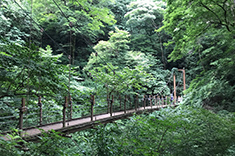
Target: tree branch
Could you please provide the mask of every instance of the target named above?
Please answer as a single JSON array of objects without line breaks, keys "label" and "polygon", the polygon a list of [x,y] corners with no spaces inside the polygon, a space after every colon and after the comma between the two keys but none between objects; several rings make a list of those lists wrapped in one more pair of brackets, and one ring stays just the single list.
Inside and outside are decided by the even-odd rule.
[{"label": "tree branch", "polygon": [[219,23],[223,24],[222,23],[222,22],[218,15],[212,10],[204,4],[201,2],[200,3],[201,5],[213,14],[214,14],[219,21]]},{"label": "tree branch", "polygon": [[167,130],[168,132],[169,127],[167,127],[163,133],[163,134],[160,140],[159,144],[157,148],[157,151],[161,150],[160,149],[160,147],[162,143],[163,139],[166,134]]},{"label": "tree branch", "polygon": [[229,25],[230,25],[228,20],[227,17],[227,10],[225,8],[225,3],[228,1],[226,0],[223,2],[223,6],[218,3],[214,2],[215,4],[221,8],[224,12],[224,19],[226,24],[224,24],[229,32],[231,32],[230,27],[229,29]]},{"label": "tree branch", "polygon": [[[215,15],[219,22],[217,22],[221,25],[225,26],[228,31],[231,32],[231,31],[227,22],[225,21],[226,24],[223,23],[223,22],[216,13],[204,4],[201,2],[200,3],[201,5],[213,14]],[[216,4],[219,6],[219,5],[217,2]],[[226,14],[224,15],[227,15],[227,11]],[[221,7],[223,8],[222,5]],[[225,0],[225,2],[226,2],[226,1]],[[225,11],[226,11],[226,10],[225,9]]]}]

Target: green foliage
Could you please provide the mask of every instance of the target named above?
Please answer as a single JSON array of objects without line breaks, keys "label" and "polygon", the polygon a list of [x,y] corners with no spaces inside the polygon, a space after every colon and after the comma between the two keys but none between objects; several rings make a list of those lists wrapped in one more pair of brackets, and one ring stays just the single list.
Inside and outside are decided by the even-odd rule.
[{"label": "green foliage", "polygon": [[171,60],[177,60],[181,58],[186,58],[186,63],[190,66],[188,66],[191,77],[190,79],[196,78],[190,86],[189,90],[187,91],[188,95],[188,101],[191,101],[191,104],[198,104],[214,106],[219,106],[220,108],[227,109],[234,112],[234,96],[233,98],[234,90],[234,49],[234,24],[230,21],[233,17],[234,11],[233,7],[235,2],[231,1],[220,1],[216,0],[212,1],[207,0],[203,1],[199,0],[188,1],[178,0],[174,1],[168,0],[167,5],[166,13],[164,16],[164,25],[158,31],[164,30],[172,35],[172,40],[168,41],[168,45],[173,43],[175,46],[174,50],[169,56]]},{"label": "green foliage", "polygon": [[53,131],[55,130],[48,131],[50,132],[44,132],[42,129],[42,136],[39,137],[39,141],[37,142],[32,142],[28,141],[28,142],[24,141],[19,135],[19,131],[17,130],[16,129],[16,134],[8,134],[10,140],[6,141],[1,139],[0,142],[1,143],[0,150],[2,152],[1,156],[52,156],[71,155],[75,155],[79,156],[80,155],[78,151],[77,152],[77,146],[76,142],[72,139],[63,136],[58,132]]},{"label": "green foliage", "polygon": [[125,15],[128,11],[129,10],[128,7],[129,3],[133,0],[116,0],[113,2],[108,4],[110,5],[108,6],[112,12],[115,16],[115,20],[117,21],[115,24],[115,26],[122,30],[127,30],[125,29],[126,27],[126,20],[124,16],[125,16]]},{"label": "green foliage", "polygon": [[130,120],[119,120],[113,123],[98,126],[93,129],[76,133],[69,138],[62,137],[59,132],[52,131],[48,133],[41,133],[44,134],[40,137],[40,141],[35,143],[31,142],[26,142],[21,139],[18,133],[14,135],[9,135],[11,139],[8,141],[1,140],[1,146],[0,150],[9,155],[233,155],[234,151],[234,141],[235,135],[234,131],[235,125],[235,118],[234,113],[229,113],[226,111],[222,111],[217,114],[201,108],[193,108],[189,106],[185,106],[181,105],[174,109],[168,108],[145,115],[140,116],[136,115],[130,118]]},{"label": "green foliage", "polygon": [[[9,127],[17,127],[19,110],[21,97],[29,96],[27,103],[28,110],[25,114],[24,126],[31,126],[37,124],[37,117],[28,114],[36,113],[37,96],[43,95],[43,123],[52,122],[60,120],[62,107],[63,96],[71,94],[73,103],[73,117],[80,117],[89,113],[87,108],[90,107],[90,94],[96,94],[96,108],[104,108],[107,102],[106,95],[117,94],[133,95],[138,94],[159,94],[169,95],[170,89],[167,81],[173,73],[180,77],[175,66],[180,67],[186,66],[187,82],[194,78],[185,94],[183,105],[174,109],[168,108],[150,114],[132,117],[128,120],[120,120],[113,123],[98,126],[93,129],[76,133],[70,138],[62,137],[60,133],[53,131],[46,133],[39,137],[40,141],[36,143],[23,141],[18,130],[9,135],[9,141],[0,140],[0,152],[4,155],[119,155],[234,155],[235,147],[234,139],[235,119],[234,114],[224,110],[234,111],[235,78],[234,31],[234,2],[217,0],[166,0],[167,6],[164,2],[156,0],[145,1],[135,0],[100,0],[72,0],[56,1],[57,5],[53,1],[45,0],[33,1],[31,14],[31,0],[16,1],[45,29],[42,33],[25,13],[14,1],[2,0],[0,6],[0,104],[1,130],[9,130]],[[167,57],[175,45],[174,51],[170,54],[170,59],[178,62],[168,62]],[[83,72],[90,72],[89,76],[78,72],[85,66]],[[71,65],[64,66],[69,63],[68,55],[72,55]],[[95,53],[91,52],[90,46],[94,45]],[[216,113],[203,109],[201,105],[208,109],[212,109]],[[171,72],[162,69],[172,69]],[[14,120],[8,123],[7,120]]]},{"label": "green foliage", "polygon": [[163,16],[165,6],[166,7],[164,2],[160,1],[155,1],[149,0],[151,1],[134,1],[130,3],[129,7],[129,11],[125,14],[126,22],[126,30],[130,32],[131,36],[131,45],[130,43],[131,50],[136,51],[141,51],[141,52],[146,54],[155,59],[159,59],[163,65],[164,69],[169,69],[170,67],[167,61],[167,55],[171,52],[171,48],[166,49],[162,44],[171,38],[165,34],[167,33],[161,32],[156,32],[155,30],[162,26]]},{"label": "green foliage", "polygon": [[38,50],[34,46],[34,50],[31,50],[26,47],[23,47],[19,45],[6,43],[6,44],[1,46],[1,58],[0,56],[1,62],[0,66],[1,78],[1,98],[14,96],[21,95],[21,96],[28,95],[50,95],[57,94],[58,91],[62,91],[64,87],[60,82],[63,77],[58,75],[66,68],[61,65],[56,64],[61,55],[52,55],[50,47],[45,50],[42,49]]},{"label": "green foliage", "polygon": [[197,50],[197,39],[206,32],[213,30],[219,30],[219,29],[228,31],[228,32],[232,33],[234,26],[230,21],[234,13],[234,9],[230,9],[234,5],[232,1],[226,2],[228,1],[208,1],[210,0],[203,1],[197,0],[189,1],[185,1],[181,0],[173,1],[169,0],[167,3],[167,8],[166,13],[164,19],[164,26],[157,31],[161,31],[163,29],[170,33],[173,37],[173,41],[169,41],[168,45],[169,44],[175,43],[174,52],[170,55],[172,60],[176,60],[187,54],[189,50],[193,45]]},{"label": "green foliage", "polygon": [[[35,33],[35,28],[30,28],[30,24],[29,26],[30,21],[29,17],[25,16],[25,13],[12,1],[8,0],[4,0],[0,2],[0,33],[1,39],[3,38],[9,42],[17,44],[24,44],[29,43],[30,35],[30,29],[31,29],[31,37],[33,39],[40,33],[36,32]],[[22,1],[22,4],[26,3],[26,1]],[[3,42],[1,41],[0,41],[1,44]]]},{"label": "green foliage", "polygon": [[126,31],[118,30],[120,29],[116,28],[116,32],[110,32],[110,37],[109,41],[100,41],[94,48],[98,54],[98,56],[97,57],[95,53],[92,53],[86,67],[85,66],[85,70],[88,70],[92,68],[93,67],[98,66],[101,64],[107,63],[111,63],[115,66],[120,66],[123,68],[126,64],[126,58],[125,56],[129,50],[129,45],[128,47],[129,39],[129,33]]},{"label": "green foliage", "polygon": [[[140,94],[145,91],[147,91],[147,88],[144,88],[143,86],[148,84],[153,78],[152,76],[144,71],[143,72],[143,67],[139,66],[136,66],[135,69],[125,68],[118,72],[118,68],[114,68],[110,63],[108,68],[108,66],[105,66],[96,68],[96,70],[91,71],[92,75],[94,75],[96,81],[102,84],[106,84],[106,88],[108,89],[109,87],[110,91],[110,95],[112,91],[113,92],[120,92],[126,94]],[[113,68],[111,69],[117,70],[117,72],[115,72],[115,74],[111,71],[109,67]],[[136,89],[138,93],[133,92],[132,89],[135,88],[135,91]]]},{"label": "green foliage", "polygon": [[[53,39],[55,41],[63,46],[59,47],[54,44],[44,33],[42,37],[43,38],[42,45],[45,46],[48,44],[50,44],[54,50],[58,51],[60,53],[64,53],[66,57],[69,54],[72,58],[72,64],[82,67],[84,66],[87,60],[91,50],[89,45],[97,42],[97,38],[104,33],[102,29],[105,25],[112,25],[116,22],[113,16],[110,11],[106,6],[108,5],[108,0],[96,1],[91,1],[87,0],[81,1],[72,1],[74,0],[66,1],[62,1],[56,2],[56,4],[52,1],[47,0],[45,1],[40,0],[33,3],[33,12],[38,22]],[[65,57],[62,58],[63,63],[68,63],[68,59]]]},{"label": "green foliage", "polygon": [[158,93],[169,94],[169,90],[165,86],[164,78],[168,71],[162,71],[160,62],[151,57],[140,52],[131,51],[128,44],[129,42],[129,33],[125,31],[116,28],[116,32],[110,32],[110,39],[107,41],[100,41],[94,48],[98,54],[92,53],[88,63],[84,70],[90,70],[97,84],[98,83],[110,85],[113,91],[117,91],[121,92],[126,91],[131,92],[126,88],[133,89],[135,93],[138,89],[138,93],[144,92],[150,94],[156,94]]},{"label": "green foliage", "polygon": [[88,135],[82,135],[85,133],[80,133],[79,137],[84,136],[90,138],[86,142],[88,147],[92,147],[94,154],[103,155],[225,155],[231,153],[233,148],[235,135],[233,131],[235,125],[234,120],[234,114],[226,114],[217,115],[205,109],[180,106],[174,109],[169,108],[161,110],[148,115],[136,116],[132,117],[128,120],[117,121],[114,123],[98,126],[97,129],[88,131]]}]

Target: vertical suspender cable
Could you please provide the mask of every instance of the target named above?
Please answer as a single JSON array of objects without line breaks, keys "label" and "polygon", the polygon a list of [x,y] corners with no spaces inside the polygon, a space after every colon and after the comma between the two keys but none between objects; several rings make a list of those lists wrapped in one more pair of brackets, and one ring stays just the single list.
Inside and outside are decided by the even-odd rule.
[{"label": "vertical suspender cable", "polygon": [[71,95],[70,90],[71,76],[71,70],[72,56],[72,22],[69,23],[70,31],[70,43],[69,41],[70,47],[69,62],[69,83],[68,87],[69,97],[70,111],[70,119],[72,119],[72,106]]},{"label": "vertical suspender cable", "polygon": [[[95,94],[97,94],[97,79],[95,79]],[[95,66],[98,67],[97,64],[97,57],[98,53],[96,52],[95,51],[96,61]]]},{"label": "vertical suspender cable", "polygon": [[29,85],[30,75],[30,71],[31,57],[31,52],[32,46],[31,48],[32,40],[32,14],[33,10],[32,12],[33,4],[33,0],[31,0],[30,15],[31,13],[30,22],[30,28],[29,32],[30,30],[29,34],[30,32],[29,41],[29,47],[28,62],[28,66],[27,70],[28,68],[27,83],[27,105],[29,105],[29,101],[30,89]]},{"label": "vertical suspender cable", "polygon": [[33,5],[33,0],[31,0],[31,5],[30,9],[31,7],[30,14],[31,14],[30,21],[30,29],[29,44],[29,48],[28,63],[28,70],[27,85],[27,93],[28,91],[27,100],[27,104],[29,104],[29,99],[30,89],[29,85],[30,73],[30,64],[31,60],[30,62],[31,56],[31,52],[32,46],[31,48],[32,40],[32,19]]}]

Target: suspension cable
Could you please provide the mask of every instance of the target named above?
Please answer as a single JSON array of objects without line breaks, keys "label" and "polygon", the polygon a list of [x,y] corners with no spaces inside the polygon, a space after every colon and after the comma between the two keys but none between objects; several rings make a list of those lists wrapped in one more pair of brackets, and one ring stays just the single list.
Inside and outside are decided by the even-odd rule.
[{"label": "suspension cable", "polygon": [[28,91],[27,99],[27,103],[29,106],[29,99],[30,89],[29,84],[30,76],[30,72],[31,58],[32,44],[32,20],[33,6],[33,0],[31,0],[30,10],[30,14],[31,18],[30,19],[30,28],[29,32],[30,30],[29,41],[29,48],[28,63],[28,69],[27,84],[27,93]]},{"label": "suspension cable", "polygon": [[59,45],[45,30],[44,32],[45,29],[36,22],[29,14],[18,2],[15,1],[17,0],[12,0],[22,9],[20,10],[24,10],[23,11],[27,16],[28,17],[32,20],[32,22],[36,24],[36,25],[39,29],[37,30],[43,30],[45,35],[55,44],[58,45],[56,46],[60,48],[67,54],[68,54],[64,49],[64,48]]}]

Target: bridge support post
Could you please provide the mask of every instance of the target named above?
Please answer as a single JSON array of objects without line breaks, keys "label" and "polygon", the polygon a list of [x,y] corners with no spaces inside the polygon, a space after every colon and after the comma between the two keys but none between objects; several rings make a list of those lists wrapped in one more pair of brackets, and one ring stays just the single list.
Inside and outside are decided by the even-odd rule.
[{"label": "bridge support post", "polygon": [[109,113],[110,109],[110,101],[108,93],[107,95],[107,113]]},{"label": "bridge support post", "polygon": [[146,106],[146,99],[144,94],[143,99],[144,97],[144,110]]},{"label": "bridge support post", "polygon": [[113,107],[114,97],[112,94],[112,99],[110,105],[110,116],[112,116],[113,111]]},{"label": "bridge support post", "polygon": [[120,107],[120,111],[122,109],[121,104],[122,100],[121,102],[121,95],[119,95]]},{"label": "bridge support post", "polygon": [[184,90],[186,90],[186,86],[185,73],[185,68],[181,69],[178,69],[178,71],[182,71],[183,73],[183,86]]},{"label": "bridge support post", "polygon": [[153,99],[154,97],[154,106],[156,106],[156,95],[154,95]]},{"label": "bridge support post", "polygon": [[124,104],[124,112],[126,115],[126,107],[127,95],[125,95]]},{"label": "bridge support post", "polygon": [[157,96],[157,105],[160,105],[160,96]]},{"label": "bridge support post", "polygon": [[72,119],[72,99],[70,93],[69,95],[69,99],[70,111],[70,119]]},{"label": "bridge support post", "polygon": [[41,97],[40,95],[38,99],[39,113],[39,125],[42,125],[42,106]]},{"label": "bridge support post", "polygon": [[149,99],[151,108],[152,110],[152,97],[153,96],[149,95]]},{"label": "bridge support post", "polygon": [[91,95],[91,121],[93,121],[93,114],[94,110],[93,112],[95,102],[95,98],[94,95]]},{"label": "bridge support post", "polygon": [[176,104],[176,78],[174,73],[173,77],[173,81],[174,89],[174,104]]},{"label": "bridge support post", "polygon": [[65,96],[65,102],[63,108],[63,127],[67,126],[66,125],[66,109],[68,105],[67,100],[68,102],[67,96]]},{"label": "bridge support post", "polygon": [[165,102],[167,106],[168,104],[168,96],[165,97],[166,102]]},{"label": "bridge support post", "polygon": [[23,116],[24,112],[28,109],[25,107],[25,98],[22,98],[21,109],[20,107],[19,121],[19,129],[21,129],[22,131],[23,127]]},{"label": "bridge support post", "polygon": [[138,105],[138,95],[136,95],[135,106],[135,111],[137,111]]}]

